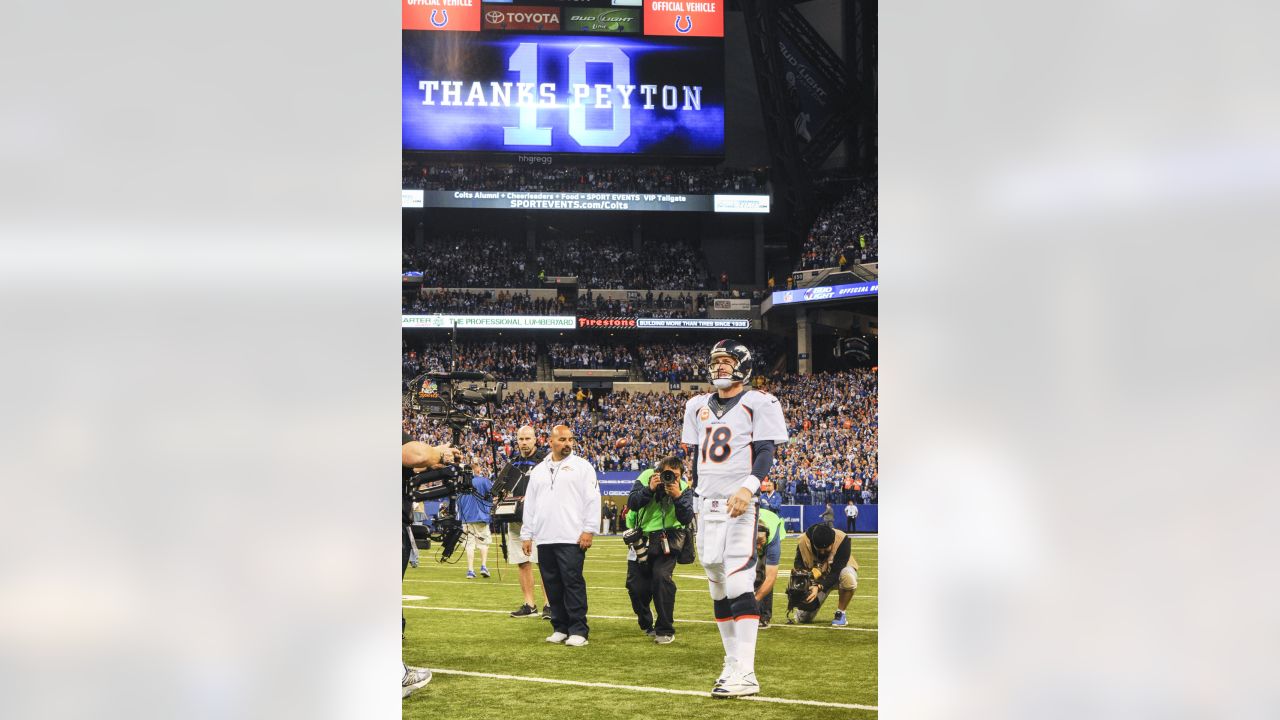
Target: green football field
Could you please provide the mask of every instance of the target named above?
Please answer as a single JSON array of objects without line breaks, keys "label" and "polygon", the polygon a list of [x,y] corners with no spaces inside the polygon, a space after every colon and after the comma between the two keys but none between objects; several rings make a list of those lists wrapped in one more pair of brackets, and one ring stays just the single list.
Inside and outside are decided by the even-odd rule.
[{"label": "green football field", "polygon": [[[639,631],[624,584],[626,575],[625,547],[619,536],[598,536],[587,554],[585,570],[588,598],[589,645],[577,649],[545,642],[551,624],[540,618],[515,619],[507,615],[522,603],[515,566],[502,561],[496,534],[489,558],[490,579],[467,580],[465,554],[461,547],[454,554],[457,564],[438,564],[436,545],[421,554],[420,567],[408,569],[403,585],[406,620],[405,663],[433,669],[435,679],[404,701],[404,718],[502,718],[550,716],[557,719],[695,717],[699,720],[765,718],[873,718],[877,717],[878,573],[877,538],[855,535],[852,551],[861,568],[858,589],[848,608],[848,627],[830,627],[837,597],[828,597],[815,624],[802,626],[784,624],[786,572],[794,555],[795,540],[784,540],[782,569],[775,590],[773,624],[760,632],[755,663],[762,691],[752,699],[711,699],[708,694],[722,666],[723,651],[700,564],[676,565],[676,640],[661,647]],[[544,597],[535,569],[535,593],[540,607]]]}]

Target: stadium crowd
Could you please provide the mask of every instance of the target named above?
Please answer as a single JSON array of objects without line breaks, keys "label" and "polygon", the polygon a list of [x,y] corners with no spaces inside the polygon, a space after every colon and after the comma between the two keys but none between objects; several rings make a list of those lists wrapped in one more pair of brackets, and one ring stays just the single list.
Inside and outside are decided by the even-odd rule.
[{"label": "stadium crowd", "polygon": [[552,368],[595,369],[629,369],[632,364],[631,354],[624,345],[596,345],[581,343],[568,344],[552,343],[548,347]]},{"label": "stadium crowd", "polygon": [[[574,392],[558,390],[552,393],[513,391],[494,413],[492,430],[479,423],[472,423],[459,444],[489,475],[494,471],[490,445],[497,447],[499,469],[515,448],[515,433],[522,424],[532,424],[538,431],[540,445],[546,445],[549,427],[564,422],[574,429],[576,440],[574,452],[592,462],[598,472],[642,469],[646,464],[679,447],[680,423],[686,396],[663,393],[629,393],[625,391],[594,394],[581,390]],[[406,414],[403,429],[418,439],[438,443],[450,440],[450,429],[422,417]],[[616,441],[624,437],[629,441],[619,448]]]},{"label": "stadium crowd", "polygon": [[628,291],[628,299],[608,298],[596,294],[589,288],[575,299],[562,294],[556,297],[533,297],[529,290],[451,289],[429,287],[424,285],[414,293],[406,293],[402,300],[402,314],[423,314],[446,313],[490,315],[577,315],[600,318],[607,317],[708,318],[713,299],[731,297],[747,299],[758,305],[764,294],[760,291],[745,293],[734,291],[704,292],[648,292],[643,295],[638,291]]},{"label": "stadium crowd", "polygon": [[616,299],[607,299],[588,292],[578,298],[578,312],[584,316],[599,317],[644,315],[650,317],[688,318],[705,317],[713,295],[706,293],[673,293],[659,292],[656,296],[651,289],[642,298],[637,291],[635,296],[626,300]]},{"label": "stadium crowd", "polygon": [[545,315],[572,314],[573,308],[567,304],[563,296],[555,298],[532,298],[529,293],[491,291],[471,292],[456,290],[432,289],[424,286],[416,297],[402,303],[402,314],[450,313],[488,315]]},{"label": "stadium crowd", "polygon": [[821,213],[813,224],[803,247],[798,271],[876,261],[878,255],[878,196],[875,178],[858,181],[845,196]]},{"label": "stadium crowd", "polygon": [[[457,355],[453,370],[489,371],[501,379],[531,381],[536,379],[537,361],[537,350],[535,342],[461,342],[457,342]],[[449,343],[428,343],[411,348],[402,348],[402,380],[407,381],[424,372],[449,370],[453,346]]]},{"label": "stadium crowd", "polygon": [[789,426],[790,442],[780,448],[772,476],[786,502],[813,503],[875,502],[878,486],[878,374],[871,369],[824,373],[807,376],[791,375],[775,385],[774,393],[782,404]]},{"label": "stadium crowd", "polygon": [[580,287],[603,288],[649,288],[655,290],[705,289],[712,287],[712,280],[703,263],[701,253],[688,242],[677,240],[647,242],[639,252],[631,250],[629,243],[603,243],[587,239],[565,238],[543,243],[535,263],[549,275],[577,275]]},{"label": "stadium crowd", "polygon": [[672,381],[687,382],[706,380],[707,371],[706,344],[672,343],[659,343],[657,344],[643,344],[638,347],[641,373],[645,380],[652,382],[668,382]]},{"label": "stadium crowd", "polygon": [[482,233],[434,236],[426,239],[421,249],[402,248],[402,271],[422,271],[424,287],[442,287],[516,288],[537,286],[538,269],[531,267],[533,261],[527,257],[524,244]]},{"label": "stadium crowd", "polygon": [[[697,382],[706,380],[706,346],[701,343],[682,343],[667,342],[663,343],[637,344],[640,373],[647,382]],[[768,373],[780,349],[775,341],[757,339],[749,343],[754,355],[753,366],[757,378]]]},{"label": "stadium crowd", "polygon": [[[878,498],[878,430],[877,375],[873,370],[853,370],[808,376],[786,375],[774,378],[768,387],[780,400],[789,425],[790,442],[780,447],[770,478],[776,483],[785,503],[843,503],[847,500],[875,503]],[[577,441],[575,452],[590,461],[598,471],[639,470],[668,453],[685,454],[680,444],[681,418],[689,393],[592,392],[580,390],[530,393],[513,391],[496,411],[491,432],[476,422],[463,436],[461,444],[487,474],[493,472],[490,444],[497,448],[499,468],[515,447],[515,431],[526,422],[534,425],[543,444],[550,425],[563,422],[573,427]],[[417,438],[436,443],[449,440],[449,430],[432,421],[406,414],[403,428]]]},{"label": "stadium crowd", "polygon": [[547,276],[577,276],[581,288],[649,288],[655,290],[693,290],[714,288],[714,282],[704,265],[701,252],[689,242],[680,240],[647,240],[639,252],[631,250],[629,242],[573,238],[553,238],[542,240],[537,251],[529,252],[524,243],[482,234],[429,237],[420,249],[402,248],[402,270],[423,272],[423,285],[430,287],[520,288],[541,286]]},{"label": "stadium crowd", "polygon": [[401,163],[404,188],[431,190],[489,190],[567,192],[655,192],[701,194],[724,192],[761,194],[767,191],[767,169],[740,169],[715,167],[630,166],[598,167],[540,166],[503,163],[484,164],[437,162],[407,158]]}]

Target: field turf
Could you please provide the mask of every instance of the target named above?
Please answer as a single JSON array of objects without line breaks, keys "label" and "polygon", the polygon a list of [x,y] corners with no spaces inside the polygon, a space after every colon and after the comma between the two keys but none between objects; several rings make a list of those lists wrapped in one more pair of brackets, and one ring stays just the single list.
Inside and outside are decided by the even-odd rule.
[{"label": "field turf", "polygon": [[[624,584],[626,575],[625,548],[619,536],[598,536],[588,553],[584,573],[588,589],[589,644],[579,649],[545,643],[551,624],[542,618],[513,619],[507,614],[521,604],[516,568],[502,561],[496,534],[489,558],[490,578],[465,579],[466,561],[461,546],[454,554],[457,564],[438,564],[436,546],[422,553],[419,568],[409,568],[402,586],[407,627],[403,659],[410,665],[432,668],[435,678],[404,701],[403,717],[412,719],[549,717],[554,719],[695,717],[699,720],[767,718],[877,718],[878,556],[875,536],[854,536],[853,553],[861,567],[858,590],[848,609],[848,628],[829,626],[837,603],[834,592],[826,601],[815,624],[801,626],[784,624],[786,571],[794,554],[795,540],[784,540],[782,571],[775,588],[773,624],[760,632],[755,665],[762,692],[756,697],[806,702],[798,703],[737,699],[716,700],[707,696],[721,668],[723,653],[706,584],[700,565],[676,565],[676,640],[661,647],[639,631]],[[601,687],[541,682],[536,680],[559,680],[610,685]],[[663,693],[628,688],[651,688],[700,693],[696,695]],[[544,598],[535,568],[535,595],[540,608]],[[525,679],[483,677],[449,671],[520,677]]]}]

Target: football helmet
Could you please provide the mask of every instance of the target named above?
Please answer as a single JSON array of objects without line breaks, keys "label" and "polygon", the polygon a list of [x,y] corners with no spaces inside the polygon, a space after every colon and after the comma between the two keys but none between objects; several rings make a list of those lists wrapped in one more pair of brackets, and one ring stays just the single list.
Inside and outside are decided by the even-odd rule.
[{"label": "football helmet", "polygon": [[[752,354],[746,346],[736,341],[727,339],[717,342],[711,350],[708,371],[712,384],[721,389],[728,388],[734,383],[740,382],[745,384],[750,378],[752,370]],[[726,378],[716,378],[716,363],[723,357],[729,357],[736,363],[730,376]]]}]

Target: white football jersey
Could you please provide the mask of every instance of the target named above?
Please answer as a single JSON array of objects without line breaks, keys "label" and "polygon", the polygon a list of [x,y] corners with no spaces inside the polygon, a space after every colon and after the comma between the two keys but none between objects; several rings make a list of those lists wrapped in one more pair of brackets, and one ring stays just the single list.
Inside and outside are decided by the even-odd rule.
[{"label": "white football jersey", "polygon": [[731,404],[728,410],[718,416],[711,401],[715,393],[696,396],[687,401],[681,443],[698,446],[697,469],[697,492],[698,496],[725,498],[736,492],[742,481],[752,470],[754,455],[751,445],[752,441],[772,440],[780,444],[788,441],[786,425],[779,401],[772,395],[754,390],[747,390],[723,404]]}]

